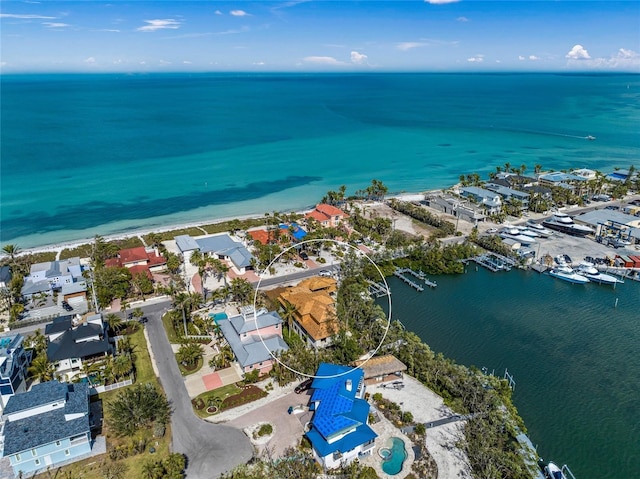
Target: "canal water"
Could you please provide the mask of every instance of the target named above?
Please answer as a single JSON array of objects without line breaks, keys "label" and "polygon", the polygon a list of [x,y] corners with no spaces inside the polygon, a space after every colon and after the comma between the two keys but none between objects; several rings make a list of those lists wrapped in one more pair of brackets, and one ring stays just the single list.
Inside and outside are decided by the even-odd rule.
[{"label": "canal water", "polygon": [[516,380],[514,401],[527,426],[529,435],[543,460],[568,465],[578,479],[599,478],[640,477],[640,283],[628,280],[615,288],[598,284],[575,285],[535,272],[516,271],[496,273],[469,264],[466,274],[434,277],[439,287],[419,292],[393,277],[387,279],[392,292],[392,318],[402,321],[406,328],[418,334],[433,350],[468,366],[484,367],[502,376],[506,367]]}]

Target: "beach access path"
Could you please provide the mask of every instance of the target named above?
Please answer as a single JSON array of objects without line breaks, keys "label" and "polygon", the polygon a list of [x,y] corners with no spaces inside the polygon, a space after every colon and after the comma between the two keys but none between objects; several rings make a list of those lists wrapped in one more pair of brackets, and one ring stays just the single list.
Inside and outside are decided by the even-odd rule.
[{"label": "beach access path", "polygon": [[177,363],[161,319],[163,314],[170,306],[169,300],[142,307],[148,319],[145,330],[153,367],[156,374],[159,378],[172,407],[172,451],[185,454],[187,458],[187,478],[192,479],[208,479],[219,476],[239,465],[248,462],[253,455],[253,449],[249,440],[243,432],[233,427],[206,422],[195,415],[185,385],[185,380],[178,368]]}]

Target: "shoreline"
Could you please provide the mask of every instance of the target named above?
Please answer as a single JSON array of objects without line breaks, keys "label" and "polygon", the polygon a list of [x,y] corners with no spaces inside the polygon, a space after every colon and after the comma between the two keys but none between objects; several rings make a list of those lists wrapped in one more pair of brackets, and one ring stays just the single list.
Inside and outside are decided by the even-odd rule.
[{"label": "shoreline", "polygon": [[[141,237],[151,233],[162,233],[190,228],[199,228],[203,226],[222,223],[229,221],[237,220],[242,221],[252,219],[264,218],[264,213],[261,215],[255,214],[251,214],[229,217],[215,218],[211,220],[207,220],[185,223],[178,223],[156,228],[144,228],[137,230],[128,232],[99,235],[106,241],[114,241],[126,239],[134,237]],[[66,249],[73,249],[93,242],[94,237],[66,241],[59,243],[54,243],[38,246],[22,248],[17,256],[22,256],[30,254],[53,252],[59,253]],[[385,199],[396,198],[411,198],[424,195],[434,191],[442,191],[442,189],[433,189],[428,191],[412,193],[406,192],[388,195]],[[302,209],[283,210],[282,213],[292,213],[303,214],[312,210],[315,204]],[[0,260],[4,259],[9,256],[0,252]],[[10,244],[14,243],[8,242],[1,245]],[[208,234],[203,231],[203,235]],[[270,212],[267,208],[266,212]]]}]

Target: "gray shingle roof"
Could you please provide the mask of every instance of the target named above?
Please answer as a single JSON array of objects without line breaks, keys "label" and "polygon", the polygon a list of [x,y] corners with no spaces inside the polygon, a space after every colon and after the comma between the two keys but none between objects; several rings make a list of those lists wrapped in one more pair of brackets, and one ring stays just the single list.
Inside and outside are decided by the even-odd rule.
[{"label": "gray shingle roof", "polygon": [[97,354],[110,352],[111,348],[108,341],[108,337],[105,335],[98,340],[76,342],[76,340],[86,338],[100,333],[102,329],[100,326],[92,324],[84,325],[72,330],[68,330],[53,341],[49,342],[47,349],[47,357],[52,362],[73,358],[86,358]]},{"label": "gray shingle roof", "polygon": [[7,415],[41,406],[53,402],[57,402],[65,400],[67,392],[67,384],[56,381],[47,381],[33,386],[29,392],[21,393],[10,397],[3,413]]},{"label": "gray shingle roof", "polygon": [[242,243],[234,241],[230,236],[223,234],[201,238],[196,241],[202,253],[215,253],[215,254],[229,257],[236,267],[241,268],[245,268],[251,265],[252,254],[246,248]]},{"label": "gray shingle roof", "polygon": [[[84,383],[68,384],[52,381],[34,386],[31,391],[11,397],[7,406],[8,408],[13,399],[28,396],[17,401],[25,404],[39,402],[40,405],[67,399],[64,407],[29,417],[13,421],[9,420],[5,425],[4,457],[60,440],[79,435],[89,433],[90,429],[88,412],[89,394],[88,385]],[[65,414],[83,414],[80,418],[65,420]],[[28,397],[34,396],[35,400]]]},{"label": "gray shingle roof", "polygon": [[45,327],[45,336],[65,331],[72,327],[72,315],[65,315],[53,319],[52,323],[47,324]]},{"label": "gray shingle roof", "polygon": [[[279,324],[281,324],[283,321],[277,312],[273,311],[268,313],[260,314],[254,318],[253,314],[247,315],[246,320],[244,316],[240,315],[232,317],[229,320],[238,334],[240,334],[261,329]],[[257,322],[258,328],[255,327]]]}]

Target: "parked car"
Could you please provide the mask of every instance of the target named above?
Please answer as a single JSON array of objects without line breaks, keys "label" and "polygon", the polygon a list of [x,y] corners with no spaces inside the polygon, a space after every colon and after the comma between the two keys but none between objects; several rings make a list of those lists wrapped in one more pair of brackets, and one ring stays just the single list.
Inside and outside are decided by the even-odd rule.
[{"label": "parked car", "polygon": [[486,231],[488,235],[489,234],[494,234],[498,232],[498,229],[496,228],[490,228]]},{"label": "parked car", "polygon": [[66,301],[63,300],[62,303],[61,302],[63,308],[67,311],[73,311],[73,307]]},{"label": "parked car", "polygon": [[331,276],[331,272],[327,270],[322,270],[317,274],[320,276],[326,277],[330,277]]},{"label": "parked car", "polygon": [[296,386],[294,390],[296,394],[299,394],[309,389],[310,388],[313,381],[311,378],[310,378],[303,381],[297,386]]},{"label": "parked car", "polygon": [[306,252],[302,251],[299,254],[300,258],[303,260],[308,260],[309,258],[308,254]]}]

